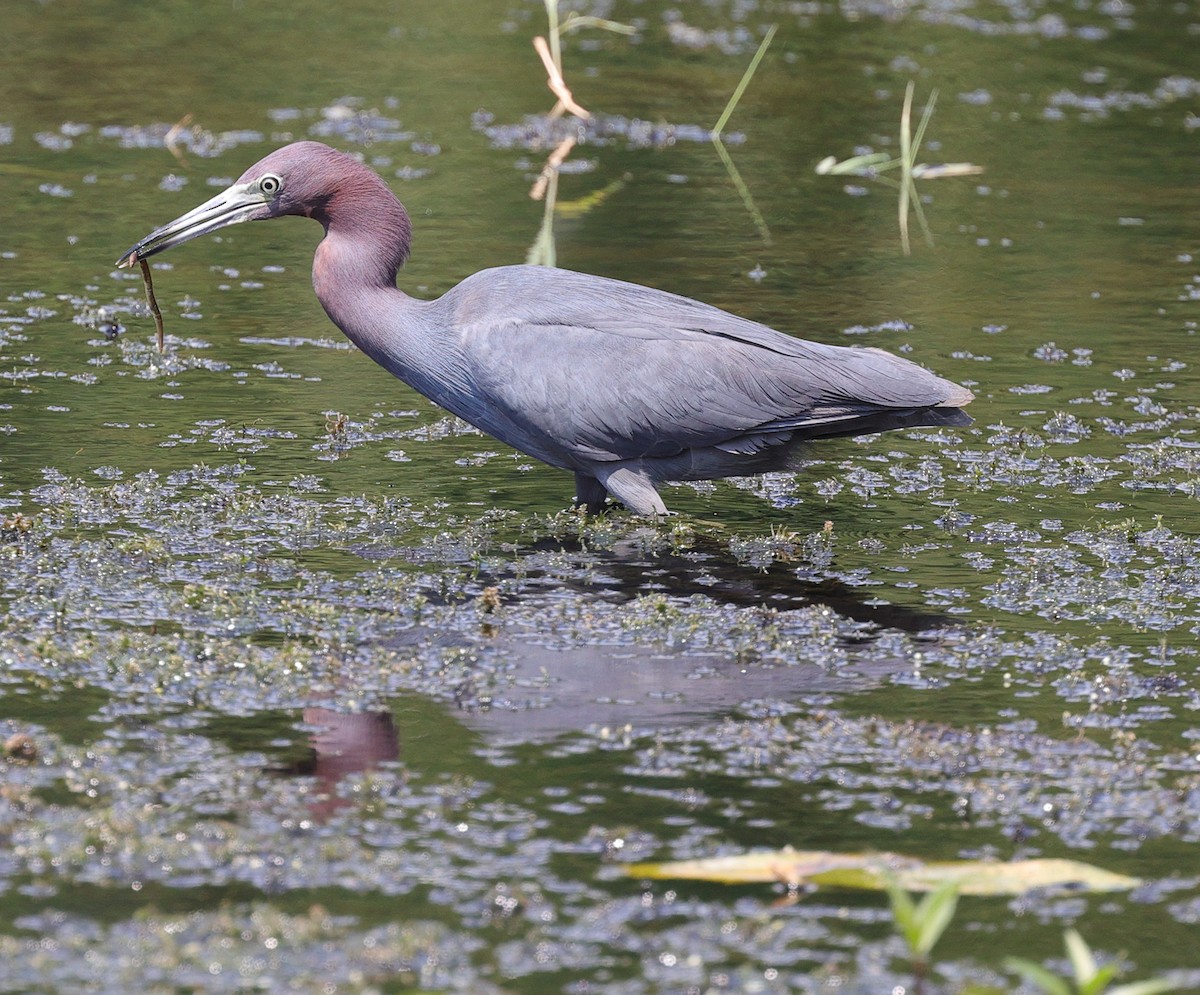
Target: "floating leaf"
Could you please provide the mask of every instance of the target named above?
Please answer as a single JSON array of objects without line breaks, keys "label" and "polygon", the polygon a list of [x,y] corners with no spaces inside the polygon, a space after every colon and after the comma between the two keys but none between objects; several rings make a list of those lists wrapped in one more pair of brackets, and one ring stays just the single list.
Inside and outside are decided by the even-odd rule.
[{"label": "floating leaf", "polygon": [[625,865],[625,870],[630,876],[655,879],[678,878],[736,884],[782,882],[791,885],[809,884],[827,887],[885,890],[889,878],[906,891],[930,892],[952,883],[961,895],[1016,895],[1043,888],[1066,888],[1089,892],[1127,891],[1140,881],[1081,862],[1062,859],[1036,859],[1008,862],[970,861],[927,862],[893,853],[842,854],[828,851],[799,851],[786,847],[780,850],[690,861]]},{"label": "floating leaf", "polygon": [[[892,155],[885,153],[871,153],[857,156],[839,162],[835,157],[829,156],[824,159],[814,168],[819,175],[843,175],[847,174],[868,175],[887,164],[893,163]],[[899,164],[897,159],[894,164]]]},{"label": "floating leaf", "polygon": [[[881,888],[884,876],[889,872],[896,874],[901,868],[890,861],[904,859],[889,854],[845,855],[827,851],[799,851],[786,847],[778,851],[763,851],[740,855],[678,862],[633,864],[624,866],[630,876],[656,879],[669,878],[682,878],[734,884],[741,883],[782,882],[796,885],[830,874],[839,876],[839,883],[846,887]],[[916,862],[906,861],[907,866],[913,866]]]},{"label": "floating leaf", "polygon": [[934,179],[983,174],[984,167],[972,163],[962,162],[930,165],[926,164],[918,164],[913,167],[912,173],[913,179]]},{"label": "floating leaf", "polygon": [[1065,859],[1041,858],[1008,862],[970,861],[932,862],[915,871],[898,875],[901,885],[912,891],[932,890],[950,879],[958,882],[960,893],[974,895],[1014,895],[1044,888],[1074,889],[1089,892],[1104,892],[1128,890],[1141,883],[1136,878],[1111,872],[1087,863]]}]

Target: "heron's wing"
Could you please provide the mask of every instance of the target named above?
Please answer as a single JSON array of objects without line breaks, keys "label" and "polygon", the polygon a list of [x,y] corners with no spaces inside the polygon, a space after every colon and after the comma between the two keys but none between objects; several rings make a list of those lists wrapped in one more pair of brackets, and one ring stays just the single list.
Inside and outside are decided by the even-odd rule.
[{"label": "heron's wing", "polygon": [[749,346],[692,339],[632,338],[615,329],[554,325],[495,328],[487,337],[486,362],[476,370],[476,383],[482,395],[517,425],[555,438],[586,458],[601,459],[672,456],[688,449],[717,447],[747,454],[778,440],[781,433],[829,434],[831,423],[854,421],[879,408],[880,404],[853,397],[850,379],[862,373],[861,367],[838,370],[846,363],[807,363]]},{"label": "heron's wing", "polygon": [[585,460],[672,456],[689,449],[714,447],[747,454],[794,434],[836,434],[836,424],[859,422],[874,412],[964,402],[971,394],[909,362],[879,350],[826,346],[800,340],[695,301],[648,288],[561,271],[512,266],[478,275],[496,274],[509,287],[484,286],[489,295],[508,303],[499,312],[495,305],[478,309],[484,320],[459,320],[463,349],[478,396],[523,435],[515,441],[529,445],[538,437],[551,438]]}]

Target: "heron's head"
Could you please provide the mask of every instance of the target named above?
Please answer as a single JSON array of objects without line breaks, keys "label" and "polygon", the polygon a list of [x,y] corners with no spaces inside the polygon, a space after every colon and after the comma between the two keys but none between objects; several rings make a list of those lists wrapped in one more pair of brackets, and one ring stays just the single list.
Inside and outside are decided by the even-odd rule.
[{"label": "heron's head", "polygon": [[291,144],[273,152],[252,166],[233,184],[209,200],[148,234],[123,255],[116,265],[124,267],[200,236],[237,223],[289,215],[311,216],[321,219],[324,206],[337,189],[332,179],[338,175],[338,165],[347,160],[357,165],[355,160],[321,143],[305,141]]}]

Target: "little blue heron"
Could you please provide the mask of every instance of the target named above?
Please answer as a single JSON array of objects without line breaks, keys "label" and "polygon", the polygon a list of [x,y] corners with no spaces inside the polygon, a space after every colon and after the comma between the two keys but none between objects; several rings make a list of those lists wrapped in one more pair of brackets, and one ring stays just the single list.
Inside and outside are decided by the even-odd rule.
[{"label": "little blue heron", "polygon": [[746,475],[795,467],[803,441],[924,425],[967,425],[972,420],[959,408],[974,399],[969,390],[877,348],[831,346],[804,341],[683,296],[620,281],[560,269],[518,265],[486,269],[469,277],[434,301],[412,299],[396,287],[397,272],[410,253],[411,225],[404,207],[380,177],[354,158],[318,142],[302,141],[283,147],[254,164],[228,189],[140,240],[117,264],[123,267],[229,224],[293,215],[315,218],[326,231],[313,257],[313,287],[328,316],[357,347],[403,382],[481,430],[546,463],[575,473],[576,501],[594,513],[603,508],[607,494],[641,516],[667,513],[656,485],[664,480],[697,480]]}]

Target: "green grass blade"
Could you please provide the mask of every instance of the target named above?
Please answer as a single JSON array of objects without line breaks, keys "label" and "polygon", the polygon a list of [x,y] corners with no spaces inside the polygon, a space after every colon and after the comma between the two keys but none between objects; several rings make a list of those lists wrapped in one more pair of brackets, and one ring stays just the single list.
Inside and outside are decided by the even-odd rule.
[{"label": "green grass blade", "polygon": [[1078,985],[1079,995],[1104,995],[1109,992],[1109,985],[1117,976],[1119,972],[1117,964],[1109,964],[1099,968],[1087,983]]},{"label": "green grass blade", "polygon": [[558,0],[544,0],[548,21],[548,41],[551,52],[552,60],[561,75],[562,69],[560,30],[558,12]]},{"label": "green grass blade", "polygon": [[898,932],[905,940],[911,952],[917,953],[917,945],[919,938],[919,929],[916,906],[911,897],[890,875],[885,882],[895,924]]},{"label": "green grass blade", "polygon": [[906,168],[911,169],[912,161],[912,147],[911,114],[912,102],[915,86],[910,80],[906,87],[902,111],[899,139],[900,143],[900,157],[902,164],[908,163]]},{"label": "green grass blade", "polygon": [[712,135],[718,138],[722,133],[727,123],[758,67],[777,30],[778,25],[772,25],[768,30],[763,40],[751,61],[713,130]]},{"label": "green grass blade", "polygon": [[919,193],[916,188],[914,179],[912,187],[912,205],[926,243],[931,246],[934,244],[932,233],[928,225],[921,201]]},{"label": "green grass blade", "polygon": [[1105,995],[1159,995],[1159,993],[1175,991],[1179,989],[1179,985],[1169,979],[1157,978],[1138,982],[1134,982],[1118,986],[1109,990]]},{"label": "green grass blade", "polygon": [[711,137],[712,142],[744,204],[754,223],[764,243],[769,245],[772,241],[771,233],[765,219],[757,207],[748,187],[737,169],[722,140],[714,133]]},{"label": "green grass blade", "polygon": [[1041,965],[1023,958],[1007,957],[1003,962],[1005,969],[1019,975],[1026,981],[1037,986],[1049,995],[1073,995],[1068,984]]},{"label": "green grass blade", "polygon": [[560,34],[564,34],[589,28],[593,28],[630,36],[637,34],[637,28],[632,25],[605,19],[589,15],[581,15],[571,12],[558,29]]},{"label": "green grass blade", "polygon": [[935,88],[931,94],[923,111],[912,145],[912,155],[914,160],[919,153],[927,127],[931,119],[937,100],[938,92]]},{"label": "green grass blade", "polygon": [[916,912],[918,931],[916,951],[922,957],[927,956],[938,941],[954,916],[958,898],[958,883],[950,880],[923,898]]},{"label": "green grass blade", "polygon": [[908,226],[908,218],[911,183],[901,181],[898,202],[898,216],[903,252],[906,256],[911,254]]},{"label": "green grass blade", "polygon": [[903,252],[906,256],[911,254],[908,224],[910,200],[916,191],[912,178],[913,156],[912,148],[911,115],[912,100],[914,91],[914,82],[908,81],[903,105],[899,138],[900,142],[900,164],[901,170],[900,191],[898,201],[898,216]]},{"label": "green grass blade", "polygon": [[1082,989],[1084,985],[1089,984],[1097,974],[1097,964],[1090,948],[1078,932],[1074,929],[1067,929],[1064,934],[1064,944],[1073,969],[1078,986]]}]

